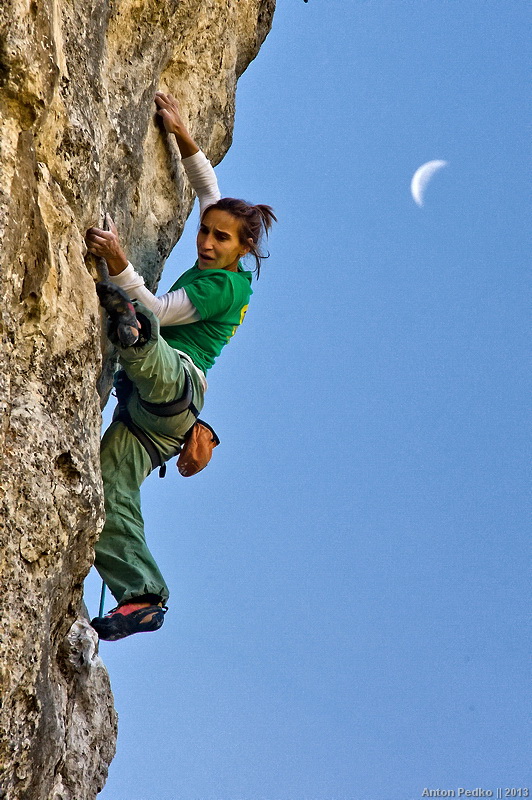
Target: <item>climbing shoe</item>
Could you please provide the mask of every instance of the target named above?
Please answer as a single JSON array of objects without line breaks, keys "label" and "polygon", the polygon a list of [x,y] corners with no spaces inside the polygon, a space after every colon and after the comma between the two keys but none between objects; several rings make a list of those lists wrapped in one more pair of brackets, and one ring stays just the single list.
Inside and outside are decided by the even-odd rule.
[{"label": "climbing shoe", "polygon": [[133,305],[125,291],[118,286],[107,282],[102,281],[95,284],[100,303],[107,313],[109,318],[108,336],[114,343],[124,347],[130,347],[138,343],[140,327]]},{"label": "climbing shoe", "polygon": [[97,631],[99,639],[110,641],[118,640],[139,632],[149,632],[158,630],[162,626],[167,608],[161,603],[152,605],[148,603],[131,600],[119,605],[102,617],[96,617],[91,622],[91,626]]}]

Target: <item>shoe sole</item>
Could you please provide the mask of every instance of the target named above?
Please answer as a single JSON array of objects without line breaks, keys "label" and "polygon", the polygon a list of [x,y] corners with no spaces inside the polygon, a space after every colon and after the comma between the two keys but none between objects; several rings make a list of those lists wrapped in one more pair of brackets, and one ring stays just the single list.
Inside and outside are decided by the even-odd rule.
[{"label": "shoe sole", "polygon": [[[96,617],[91,621],[91,625],[96,631],[101,640],[110,641],[116,641],[134,634],[142,632],[154,632],[163,626],[165,611],[156,605],[148,608],[141,609],[125,616],[121,614],[115,614],[111,617]],[[143,625],[143,619],[149,616],[149,619]]]}]

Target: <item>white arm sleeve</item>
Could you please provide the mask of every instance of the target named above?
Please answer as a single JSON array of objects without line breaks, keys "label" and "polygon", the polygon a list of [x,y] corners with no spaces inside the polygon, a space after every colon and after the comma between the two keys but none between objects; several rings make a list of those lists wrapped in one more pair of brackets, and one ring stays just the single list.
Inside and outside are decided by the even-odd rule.
[{"label": "white arm sleeve", "polygon": [[[143,277],[137,273],[129,262],[127,268],[117,276],[111,276],[111,281],[126,291],[130,299],[137,299],[156,315],[162,326],[193,323],[200,320],[200,316],[195,307],[187,296],[185,289],[181,289],[167,293],[157,298],[146,288]],[[221,197],[215,172],[202,150],[192,156],[182,159],[182,163],[188,178],[197,195],[200,206],[200,214],[210,205],[216,202]]]},{"label": "white arm sleeve", "polygon": [[181,160],[189,181],[196,193],[200,204],[200,216],[208,206],[217,202],[221,196],[215,172],[211,164],[202,151]]},{"label": "white arm sleeve", "polygon": [[109,277],[111,281],[126,291],[130,299],[137,299],[158,317],[161,326],[189,324],[200,320],[200,316],[183,288],[165,294],[159,297],[154,296],[146,287],[142,276],[137,273],[129,262],[127,268],[118,275]]}]

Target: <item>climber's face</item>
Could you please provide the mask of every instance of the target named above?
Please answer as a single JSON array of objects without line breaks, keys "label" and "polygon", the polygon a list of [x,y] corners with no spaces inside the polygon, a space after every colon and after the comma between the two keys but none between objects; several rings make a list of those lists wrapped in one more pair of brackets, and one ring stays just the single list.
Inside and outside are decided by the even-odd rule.
[{"label": "climber's face", "polygon": [[240,221],[227,211],[217,209],[212,209],[203,216],[197,237],[198,265],[200,269],[223,269],[237,272],[239,259],[249,252],[249,247],[242,244],[240,240]]}]

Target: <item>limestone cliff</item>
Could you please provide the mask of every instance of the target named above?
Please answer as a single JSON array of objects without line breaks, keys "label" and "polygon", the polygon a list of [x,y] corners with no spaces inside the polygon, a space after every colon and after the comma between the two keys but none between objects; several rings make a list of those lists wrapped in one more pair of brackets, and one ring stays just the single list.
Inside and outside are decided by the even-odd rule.
[{"label": "limestone cliff", "polygon": [[1,409],[0,526],[1,565],[0,672],[0,798],[11,800],[83,800],[94,797],[103,786],[115,744],[116,720],[107,673],[97,654],[97,644],[81,613],[82,582],[92,562],[92,546],[102,524],[102,496],[98,464],[100,416],[97,388],[101,370],[100,317],[94,287],[94,266],[85,258],[84,229],[101,221],[105,209],[113,214],[128,253],[153,287],[190,211],[193,199],[176,154],[154,120],[153,94],[159,88],[175,94],[194,136],[215,164],[222,158],[231,141],[236,80],[257,52],[270,27],[275,0],[11,0],[1,0],[0,19],[0,398]]}]

